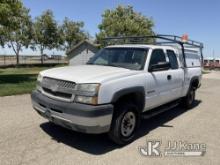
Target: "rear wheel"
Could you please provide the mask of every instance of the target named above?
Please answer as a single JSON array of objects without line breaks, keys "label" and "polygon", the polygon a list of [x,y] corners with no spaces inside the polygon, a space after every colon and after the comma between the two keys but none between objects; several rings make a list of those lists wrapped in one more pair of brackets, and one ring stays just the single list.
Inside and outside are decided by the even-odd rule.
[{"label": "rear wheel", "polygon": [[117,104],[115,107],[114,114],[112,122],[111,128],[108,134],[109,134],[110,139],[114,141],[116,143],[122,145],[132,142],[134,140],[135,134],[136,131],[140,121],[140,118],[137,110],[137,106],[131,103],[124,103],[117,106]]},{"label": "rear wheel", "polygon": [[191,87],[188,92],[186,96],[183,98],[182,103],[183,106],[188,109],[192,108],[195,100],[195,89],[192,87]]}]

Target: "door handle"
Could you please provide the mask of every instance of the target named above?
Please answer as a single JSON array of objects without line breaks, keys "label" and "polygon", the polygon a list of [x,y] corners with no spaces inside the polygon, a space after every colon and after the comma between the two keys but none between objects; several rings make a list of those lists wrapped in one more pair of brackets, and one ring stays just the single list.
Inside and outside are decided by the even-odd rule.
[{"label": "door handle", "polygon": [[170,76],[169,74],[167,77],[167,80],[171,80],[172,78],[171,74]]}]

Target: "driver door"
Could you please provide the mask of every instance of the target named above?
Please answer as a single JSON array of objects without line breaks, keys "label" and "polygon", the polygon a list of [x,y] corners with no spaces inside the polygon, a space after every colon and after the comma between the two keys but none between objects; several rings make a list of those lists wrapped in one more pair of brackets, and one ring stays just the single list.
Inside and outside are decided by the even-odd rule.
[{"label": "driver door", "polygon": [[[170,82],[170,70],[168,69],[164,70],[152,71],[148,71],[147,81],[146,83],[147,85],[146,98],[146,105],[147,109],[151,109],[155,107],[159,106],[170,101],[171,99],[171,92],[170,90],[172,85]],[[148,70],[151,66],[159,63],[163,63],[168,62],[166,56],[163,49],[154,49],[151,54],[150,60],[149,63]]]}]

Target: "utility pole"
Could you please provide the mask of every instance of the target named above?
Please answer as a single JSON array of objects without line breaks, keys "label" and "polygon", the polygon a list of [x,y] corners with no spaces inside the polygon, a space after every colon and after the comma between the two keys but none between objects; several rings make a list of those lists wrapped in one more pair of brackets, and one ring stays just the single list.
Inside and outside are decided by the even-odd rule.
[{"label": "utility pole", "polygon": [[213,48],[213,59],[215,59],[215,50]]},{"label": "utility pole", "polygon": [[215,69],[215,50],[213,48],[213,69]]}]

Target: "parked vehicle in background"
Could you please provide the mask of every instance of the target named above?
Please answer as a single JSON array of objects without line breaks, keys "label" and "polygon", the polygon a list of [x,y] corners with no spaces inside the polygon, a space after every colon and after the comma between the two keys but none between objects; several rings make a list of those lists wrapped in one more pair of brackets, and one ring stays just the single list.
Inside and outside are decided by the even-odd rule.
[{"label": "parked vehicle in background", "polygon": [[[32,101],[34,109],[41,115],[54,123],[76,131],[95,134],[108,132],[110,138],[115,142],[119,144],[126,144],[134,140],[135,134],[142,118],[148,118],[164,111],[181,103],[187,108],[191,108],[194,102],[196,89],[200,86],[201,82],[202,72],[201,64],[202,58],[202,43],[190,40],[182,41],[181,37],[168,35],[155,35],[157,36],[133,37],[115,37],[107,38],[106,41],[110,41],[116,45],[107,46],[96,54],[86,65],[78,66],[71,66],[51,69],[41,72],[38,77],[37,84],[37,88],[32,94]],[[152,38],[156,41],[153,46],[142,42],[148,38]],[[125,41],[130,43],[117,44],[117,41]]]},{"label": "parked vehicle in background", "polygon": [[204,57],[203,67],[206,69],[220,69],[220,58],[206,57],[205,59]]}]

